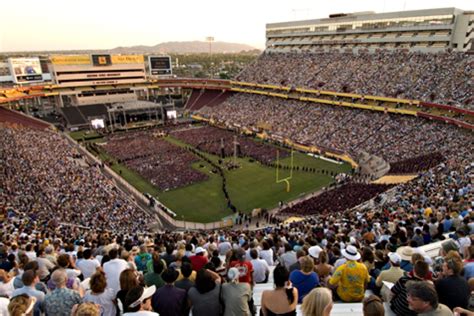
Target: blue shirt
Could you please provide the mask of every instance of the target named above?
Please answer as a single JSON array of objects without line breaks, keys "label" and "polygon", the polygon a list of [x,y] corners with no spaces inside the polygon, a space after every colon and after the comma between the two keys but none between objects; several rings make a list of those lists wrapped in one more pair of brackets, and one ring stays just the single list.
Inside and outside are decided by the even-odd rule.
[{"label": "blue shirt", "polygon": [[300,270],[293,270],[290,275],[290,280],[294,287],[298,288],[298,303],[301,303],[304,297],[313,289],[319,285],[319,280],[318,276],[314,271],[309,274],[305,274]]}]

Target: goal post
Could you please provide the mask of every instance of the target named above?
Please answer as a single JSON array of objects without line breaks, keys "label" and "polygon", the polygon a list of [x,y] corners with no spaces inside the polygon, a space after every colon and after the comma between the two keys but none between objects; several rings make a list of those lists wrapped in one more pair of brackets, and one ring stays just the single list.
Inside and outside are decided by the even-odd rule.
[{"label": "goal post", "polygon": [[291,187],[290,184],[290,180],[291,180],[293,176],[294,156],[294,151],[292,147],[291,151],[290,168],[290,174],[288,177],[280,179],[280,165],[279,154],[279,150],[277,150],[276,173],[276,183],[280,183],[285,182],[286,184],[286,192],[290,192]]}]

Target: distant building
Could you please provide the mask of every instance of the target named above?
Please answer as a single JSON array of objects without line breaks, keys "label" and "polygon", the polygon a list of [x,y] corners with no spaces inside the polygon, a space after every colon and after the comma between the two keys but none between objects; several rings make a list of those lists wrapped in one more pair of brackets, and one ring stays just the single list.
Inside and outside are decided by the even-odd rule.
[{"label": "distant building", "polygon": [[299,21],[266,24],[266,50],[283,52],[290,51],[327,51],[333,49],[351,50],[366,49],[370,50],[381,49],[408,49],[413,51],[434,52],[447,49],[452,49],[456,51],[474,51],[474,11],[465,11],[455,8],[433,9],[384,13],[364,12],[345,14],[334,14],[327,18]]}]

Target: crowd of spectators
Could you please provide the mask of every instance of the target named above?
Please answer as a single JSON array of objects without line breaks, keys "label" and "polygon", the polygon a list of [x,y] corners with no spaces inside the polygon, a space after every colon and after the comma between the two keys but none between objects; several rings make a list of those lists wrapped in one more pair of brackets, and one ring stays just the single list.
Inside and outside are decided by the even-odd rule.
[{"label": "crowd of spectators", "polygon": [[94,227],[99,230],[106,230],[118,233],[132,233],[141,230],[146,231],[151,219],[149,215],[138,210],[125,194],[117,188],[111,180],[104,176],[98,165],[89,165],[76,148],[56,132],[45,130],[33,130],[28,128],[1,126],[0,133],[2,141],[0,155],[2,162],[2,188],[0,195],[2,208],[7,212],[6,216],[17,218],[14,224],[7,222],[3,223],[3,234],[14,234],[12,238],[18,237],[19,228],[35,230],[44,227],[58,228],[63,233],[74,231],[75,227],[61,226],[61,223],[72,224],[84,227]]},{"label": "crowd of spectators", "polygon": [[303,215],[310,215],[316,213],[327,214],[340,212],[354,207],[374,197],[390,188],[390,185],[376,184],[367,184],[350,182],[328,191],[324,191],[317,195],[294,205],[288,207],[282,208],[281,212],[283,213]]},{"label": "crowd of spectators", "polygon": [[474,72],[472,55],[460,52],[445,51],[436,53],[411,52],[402,50],[380,50],[373,53],[361,51],[357,52],[345,52],[337,51],[310,53],[264,53],[252,64],[245,68],[237,78],[238,81],[301,87],[341,92],[409,99],[459,106],[470,109],[474,109],[474,93],[473,82]]},{"label": "crowd of spectators", "polygon": [[416,162],[411,164],[409,168],[397,166],[396,171],[419,172],[433,166],[433,158],[442,159],[438,154],[447,159],[460,156],[459,151],[472,145],[473,137],[471,132],[450,125],[409,116],[380,113],[369,111],[331,106],[250,94],[238,94],[229,98],[217,107],[211,109],[203,108],[200,113],[230,128],[246,128],[250,130],[263,130],[273,138],[278,139],[288,138],[294,142],[310,146],[314,145],[326,151],[346,153],[353,157],[357,157],[360,152],[364,152],[381,157],[389,163],[395,163],[404,161],[417,157]]},{"label": "crowd of spectators", "polygon": [[124,135],[116,135],[108,137],[107,142],[103,147],[107,152],[129,168],[135,171],[163,191],[169,190],[189,185],[198,182],[206,180],[209,177],[203,173],[193,169],[191,165],[200,159],[183,148],[170,143],[160,138],[154,136],[152,131],[143,131],[135,133],[128,133]]},{"label": "crowd of spectators", "polygon": [[[269,163],[276,160],[276,148],[270,145],[250,139],[250,138],[238,135],[234,132],[208,126],[200,128],[190,129],[172,132],[171,135],[176,138],[192,146],[201,151],[222,157],[234,156],[234,150],[236,146],[233,142],[237,141],[237,155],[240,157],[249,157],[257,161],[264,163]],[[281,150],[279,154],[282,159],[289,155],[287,151]]]}]

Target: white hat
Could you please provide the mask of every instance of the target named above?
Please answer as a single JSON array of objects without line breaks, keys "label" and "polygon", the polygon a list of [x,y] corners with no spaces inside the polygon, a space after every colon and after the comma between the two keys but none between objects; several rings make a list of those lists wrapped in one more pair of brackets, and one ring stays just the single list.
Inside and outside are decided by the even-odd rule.
[{"label": "white hat", "polygon": [[353,245],[348,245],[346,248],[341,251],[344,257],[349,260],[359,260],[361,257],[360,253],[357,251],[356,247],[352,246]]},{"label": "white hat", "polygon": [[196,254],[205,252],[205,249],[201,247],[197,247],[195,250],[195,252]]},{"label": "white hat", "polygon": [[408,246],[401,246],[403,247],[399,247],[396,252],[400,255],[402,259],[407,261],[411,261],[411,258],[414,252],[412,247]]},{"label": "white hat", "polygon": [[322,250],[323,249],[319,246],[313,246],[309,248],[308,251],[311,257],[318,259],[319,257],[319,255]]},{"label": "white hat", "polygon": [[232,281],[238,280],[240,276],[240,272],[239,271],[237,268],[233,267],[234,268],[230,268],[227,274],[229,280]]},{"label": "white hat", "polygon": [[156,286],[154,285],[151,286],[146,288],[145,287],[142,294],[139,299],[129,305],[129,307],[133,308],[138,306],[144,301],[149,298],[154,294],[156,290]]},{"label": "white hat", "polygon": [[391,262],[393,262],[395,264],[400,264],[400,263],[402,259],[400,255],[394,252],[390,252],[388,255],[389,258]]}]

